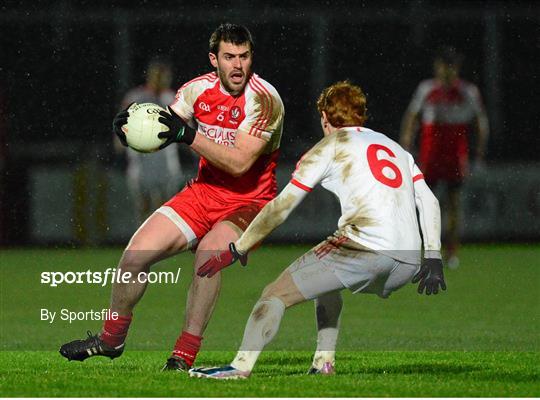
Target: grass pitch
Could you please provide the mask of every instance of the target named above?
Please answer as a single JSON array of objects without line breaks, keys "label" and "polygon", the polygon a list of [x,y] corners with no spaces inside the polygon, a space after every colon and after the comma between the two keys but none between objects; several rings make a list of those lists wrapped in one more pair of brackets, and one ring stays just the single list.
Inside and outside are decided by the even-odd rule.
[{"label": "grass pitch", "polygon": [[[157,270],[182,271],[179,284],[152,284],[137,308],[124,355],[116,360],[93,358],[82,363],[65,361],[56,351],[63,342],[84,336],[87,329],[99,332],[101,321],[54,322],[40,321],[40,309],[45,308],[57,312],[64,308],[75,311],[107,308],[110,286],[88,285],[64,285],[54,288],[39,282],[41,271],[101,271],[116,265],[120,249],[64,250],[8,250],[0,254],[0,396],[300,396],[322,397],[341,396],[540,396],[540,334],[540,246],[468,246],[463,249],[460,269],[447,272],[448,291],[434,297],[419,296],[411,284],[385,300],[369,295],[344,294],[344,307],[337,359],[337,375],[333,377],[306,376],[316,336],[313,305],[307,303],[288,310],[276,339],[261,357],[251,378],[246,381],[220,382],[191,379],[184,374],[158,372],[173,345],[182,323],[186,292],[192,272],[192,255],[186,254],[161,263]],[[230,362],[239,344],[247,317],[264,286],[308,247],[266,246],[251,256],[248,269],[233,267],[223,273],[223,288],[220,300],[206,334],[197,365],[218,365]]]},{"label": "grass pitch", "polygon": [[[190,378],[180,373],[160,373],[159,369],[166,354],[154,351],[132,351],[113,361],[102,359],[91,359],[82,363],[62,362],[56,352],[8,352],[2,354],[2,396],[71,396],[75,397],[106,396],[153,397],[157,396],[192,397],[285,397],[368,397],[405,396],[409,397],[492,396],[539,396],[538,371],[539,357],[536,353],[504,352],[349,352],[339,355],[338,374],[331,377],[305,375],[306,370],[312,358],[310,352],[268,352],[263,355],[252,377],[244,381],[213,381]],[[213,364],[229,363],[233,356],[234,352],[206,352],[200,355],[200,363]]]}]

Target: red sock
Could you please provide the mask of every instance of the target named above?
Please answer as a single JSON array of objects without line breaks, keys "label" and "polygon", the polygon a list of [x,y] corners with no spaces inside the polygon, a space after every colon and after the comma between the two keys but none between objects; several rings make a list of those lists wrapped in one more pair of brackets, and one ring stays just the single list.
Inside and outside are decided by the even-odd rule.
[{"label": "red sock", "polygon": [[120,316],[116,319],[107,319],[105,320],[102,332],[100,338],[104,343],[112,347],[117,347],[123,344],[127,335],[130,324],[132,320],[132,315],[127,316]]},{"label": "red sock", "polygon": [[202,337],[193,335],[185,331],[184,330],[177,340],[173,352],[173,356],[179,357],[185,360],[187,364],[191,367],[194,362],[201,345]]}]

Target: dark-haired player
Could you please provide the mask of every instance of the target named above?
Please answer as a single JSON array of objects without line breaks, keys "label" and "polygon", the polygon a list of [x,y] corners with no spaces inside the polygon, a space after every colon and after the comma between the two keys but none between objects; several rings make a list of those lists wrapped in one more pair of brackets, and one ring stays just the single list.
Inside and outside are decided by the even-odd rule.
[{"label": "dark-haired player", "polygon": [[[244,26],[223,23],[211,36],[209,58],[216,71],[198,77],[181,86],[168,110],[160,119],[170,129],[159,136],[167,139],[163,147],[175,142],[188,146],[201,156],[197,177],[147,219],[132,237],[121,258],[118,268],[135,274],[148,270],[152,264],[183,251],[196,248],[195,270],[209,257],[208,252],[227,248],[229,242],[235,241],[264,205],[275,197],[277,191],[275,170],[282,131],[284,108],[277,91],[267,82],[252,72],[253,42],[250,32]],[[132,317],[132,310],[144,294],[146,283],[113,284],[110,310],[119,314],[119,319],[105,321],[101,334],[66,344],[59,351],[68,359],[81,361],[93,355],[103,355],[113,358],[123,353],[125,340]],[[211,280],[194,275],[188,294],[185,324],[164,370],[187,370],[193,363],[201,344],[202,336],[213,310],[218,296],[221,280],[219,274]],[[117,115],[113,123],[115,132],[125,144],[125,137],[121,128],[127,121],[128,114],[124,111]]]}]

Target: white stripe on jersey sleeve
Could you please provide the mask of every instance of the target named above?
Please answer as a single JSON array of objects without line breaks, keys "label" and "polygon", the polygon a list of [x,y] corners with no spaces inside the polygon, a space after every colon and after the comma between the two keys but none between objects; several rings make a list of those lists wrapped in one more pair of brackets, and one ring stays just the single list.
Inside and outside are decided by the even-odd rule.
[{"label": "white stripe on jersey sleeve", "polygon": [[209,73],[196,78],[182,86],[177,92],[174,101],[170,106],[172,110],[187,122],[191,128],[196,128],[197,125],[193,118],[194,114],[194,105],[197,98],[206,90],[215,86],[219,80],[215,73]]}]

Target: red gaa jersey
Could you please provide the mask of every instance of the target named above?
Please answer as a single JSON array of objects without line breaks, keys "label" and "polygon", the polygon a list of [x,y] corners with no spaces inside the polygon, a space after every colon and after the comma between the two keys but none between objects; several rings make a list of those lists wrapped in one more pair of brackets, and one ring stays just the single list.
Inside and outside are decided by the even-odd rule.
[{"label": "red gaa jersey", "polygon": [[426,176],[426,180],[442,179],[452,181],[458,181],[462,179],[465,172],[468,160],[468,137],[471,123],[484,111],[479,91],[474,84],[461,80],[457,80],[449,87],[445,87],[437,79],[430,79],[420,83],[409,106],[409,112],[421,115],[421,129],[419,163]]},{"label": "red gaa jersey", "polygon": [[216,200],[229,202],[268,201],[275,197],[277,190],[275,170],[283,127],[284,107],[280,97],[274,87],[255,74],[251,76],[243,93],[237,96],[230,95],[222,86],[216,73],[212,72],[196,78],[182,86],[178,91],[171,108],[200,134],[223,146],[233,146],[237,135],[244,134],[256,136],[268,142],[264,152],[247,172],[240,177],[234,177],[211,164],[202,156],[200,160],[198,175],[192,184],[204,186],[205,191]]}]

